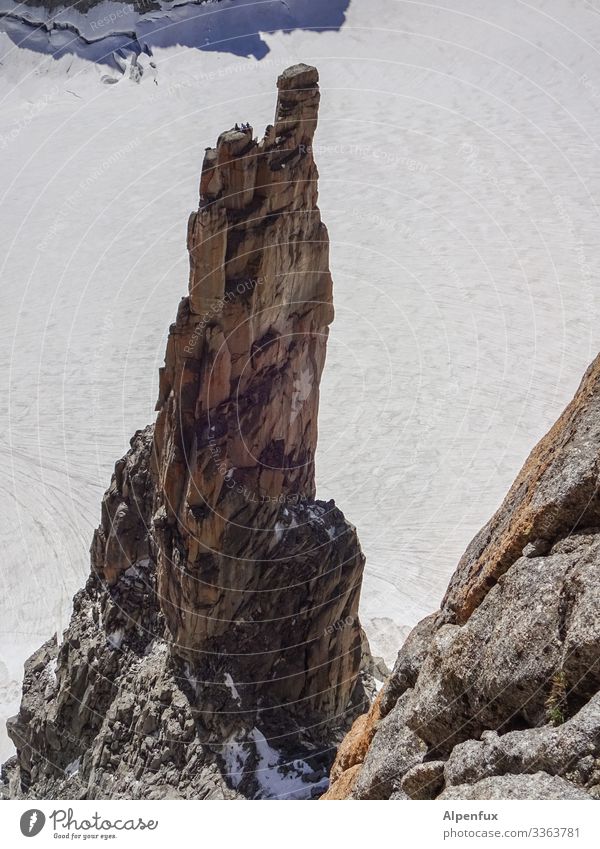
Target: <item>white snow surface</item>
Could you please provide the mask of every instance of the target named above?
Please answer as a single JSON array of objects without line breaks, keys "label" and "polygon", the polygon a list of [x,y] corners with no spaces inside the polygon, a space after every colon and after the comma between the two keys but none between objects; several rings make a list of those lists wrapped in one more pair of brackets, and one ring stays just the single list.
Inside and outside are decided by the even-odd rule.
[{"label": "white snow surface", "polygon": [[233,699],[239,704],[241,704],[241,698],[234,681],[232,677],[229,673],[225,673],[225,683],[231,694]]},{"label": "white snow surface", "polygon": [[237,789],[244,776],[244,770],[251,765],[258,787],[257,799],[294,799],[309,798],[312,793],[326,791],[329,780],[311,781],[313,770],[308,763],[300,759],[286,762],[281,753],[271,746],[265,736],[258,728],[254,727],[247,735],[240,733],[232,735],[223,745],[221,750],[226,772],[232,785]]},{"label": "white snow surface", "polygon": [[288,763],[281,764],[282,756],[268,742],[263,733],[255,727],[249,735],[255,746],[257,761],[254,772],[259,786],[259,798],[266,799],[299,798],[309,795],[318,788],[323,792],[327,789],[328,783],[326,778],[322,784],[311,784],[304,780],[303,776],[307,776],[314,770],[304,761],[298,760]]},{"label": "white snow surface", "polygon": [[133,432],[152,420],[168,325],[187,286],[186,221],[196,205],[203,150],[234,122],[250,121],[259,135],[273,118],[276,75],[297,60],[318,65],[323,99],[314,150],[320,172],[320,206],[330,234],[336,310],[321,389],[318,496],[334,499],[357,529],[367,558],[361,613],[374,651],[390,661],[412,625],[438,606],[449,578],[468,541],[496,509],[531,448],[561,413],[598,348],[598,192],[600,188],[600,3],[571,0],[447,0],[423,4],[401,0],[350,0],[343,25],[320,33],[299,27],[260,33],[264,56],[239,55],[241,48],[221,36],[235,23],[236,2],[226,3],[218,27],[220,42],[201,50],[188,46],[152,47],[153,72],[145,55],[141,81],[68,54],[59,59],[21,48],[0,32],[0,262],[1,266],[0,537],[3,554],[0,570],[0,757],[11,753],[3,723],[18,707],[23,660],[67,623],[73,595],[88,574],[90,541],[115,461],[125,452]]},{"label": "white snow surface", "polygon": [[64,773],[66,778],[69,779],[76,777],[79,771],[80,765],[80,758],[77,759],[69,763],[65,768]]},{"label": "white snow surface", "polygon": [[117,650],[121,648],[123,639],[125,635],[124,629],[119,628],[107,634],[107,641],[111,648]]}]

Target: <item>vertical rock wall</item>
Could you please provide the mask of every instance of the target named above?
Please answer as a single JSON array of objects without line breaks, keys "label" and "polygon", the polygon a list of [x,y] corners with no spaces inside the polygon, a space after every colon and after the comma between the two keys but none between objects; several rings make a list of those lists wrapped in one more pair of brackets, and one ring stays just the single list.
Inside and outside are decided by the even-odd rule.
[{"label": "vertical rock wall", "polygon": [[[276,708],[282,703],[303,715],[314,711],[326,718],[343,710],[358,674],[360,639],[357,611],[363,560],[354,531],[333,505],[316,504],[314,473],[320,379],[325,359],[328,327],[333,318],[332,284],[328,260],[328,236],[317,206],[317,171],[311,151],[320,98],[317,70],[300,64],[279,77],[275,123],[258,142],[249,126],[222,133],[215,148],[206,151],[202,172],[199,210],[191,215],[188,228],[190,263],[189,297],[183,300],[170,332],[161,380],[155,436],[156,515],[161,523],[158,563],[159,594],[176,653],[187,659],[206,681],[221,680],[226,672],[237,681],[242,707]],[[340,632],[328,627],[349,617],[354,623]]]}]

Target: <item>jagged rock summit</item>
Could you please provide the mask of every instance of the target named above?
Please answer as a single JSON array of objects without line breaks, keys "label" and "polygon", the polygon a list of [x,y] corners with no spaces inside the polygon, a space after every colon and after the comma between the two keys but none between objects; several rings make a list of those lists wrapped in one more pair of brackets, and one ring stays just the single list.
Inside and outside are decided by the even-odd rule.
[{"label": "jagged rock summit", "polygon": [[586,373],[576,395],[552,429],[533,450],[499,510],[470,544],[450,583],[440,611],[419,622],[400,651],[395,668],[368,714],[358,718],[342,745],[331,773],[332,784],[324,798],[397,799],[600,798],[600,505],[599,488],[600,436],[600,360],[598,356]]},{"label": "jagged rock summit", "polygon": [[92,572],[85,588],[76,595],[71,623],[63,636],[49,641],[27,662],[21,709],[8,728],[18,752],[2,773],[10,795],[49,798],[314,796],[326,787],[330,755],[352,715],[365,706],[360,673],[362,645],[358,606],[364,560],[356,534],[334,503],[315,500],[314,464],[320,380],[333,313],[328,236],[317,206],[317,170],[311,153],[320,99],[317,69],[298,64],[279,76],[276,119],[259,142],[247,124],[223,133],[204,157],[198,211],[191,215],[188,228],[190,264],[189,295],[183,298],[170,331],[160,383],[156,425],[137,432],[125,457],[119,461],[102,505],[102,519],[92,544]]}]

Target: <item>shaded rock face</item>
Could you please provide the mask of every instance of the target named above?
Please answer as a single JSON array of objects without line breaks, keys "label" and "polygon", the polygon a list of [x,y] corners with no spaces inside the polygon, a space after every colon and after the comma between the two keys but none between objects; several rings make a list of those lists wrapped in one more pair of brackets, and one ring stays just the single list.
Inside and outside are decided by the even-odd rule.
[{"label": "shaded rock face", "polygon": [[589,368],[573,401],[531,454],[499,510],[468,547],[450,583],[440,610],[417,625],[400,651],[393,672],[366,717],[359,717],[340,748],[331,773],[332,784],[324,798],[386,799],[469,798],[600,798],[600,517],[598,495],[600,447],[600,356]]},{"label": "shaded rock face", "polygon": [[366,705],[361,665],[369,663],[357,615],[364,559],[355,531],[334,503],[315,500],[314,465],[320,380],[333,308],[327,234],[317,207],[317,170],[311,153],[319,101],[317,70],[301,64],[281,74],[275,122],[258,142],[248,126],[222,133],[215,148],[207,150],[202,172],[199,210],[191,215],[188,230],[190,261],[189,295],[181,301],[169,338],[161,375],[156,424],[134,435],[129,453],[119,461],[102,505],[102,519],[92,544],[92,574],[75,600],[72,620],[62,642],[50,641],[28,661],[20,713],[9,724],[18,757],[4,768],[5,782],[13,796],[216,798],[315,795],[325,789],[332,753],[351,720]]}]

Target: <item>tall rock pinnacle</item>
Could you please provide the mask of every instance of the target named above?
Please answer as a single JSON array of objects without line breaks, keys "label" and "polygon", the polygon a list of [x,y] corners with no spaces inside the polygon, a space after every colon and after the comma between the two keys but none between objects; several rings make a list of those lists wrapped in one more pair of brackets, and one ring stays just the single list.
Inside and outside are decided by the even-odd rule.
[{"label": "tall rock pinnacle", "polygon": [[[307,765],[297,759],[328,750],[361,701],[361,635],[358,606],[364,559],[354,530],[334,504],[315,500],[314,465],[320,380],[333,313],[328,236],[317,206],[317,171],[311,151],[320,98],[317,69],[298,64],[280,75],[275,122],[258,142],[248,124],[223,133],[203,161],[199,207],[188,222],[189,288],[170,330],[160,382],[156,424],[134,435],[129,453],[117,463],[92,546],[92,576],[75,600],[73,617],[63,640],[49,641],[27,664],[21,711],[8,728],[19,754],[9,771],[11,795],[73,796],[73,763],[84,795],[273,796],[272,781],[261,782],[266,739],[276,740],[274,764],[283,749],[294,764],[303,763],[295,781],[315,787],[327,768],[324,757]],[[291,793],[289,769],[282,769],[282,793]]]},{"label": "tall rock pinnacle", "polygon": [[[189,297],[183,300],[169,337],[161,381],[155,437],[155,474],[157,485],[155,516],[161,527],[158,560],[159,595],[176,651],[200,669],[208,682],[239,671],[241,705],[278,706],[283,702],[303,715],[313,710],[327,718],[345,708],[358,671],[360,643],[357,609],[363,560],[353,531],[333,505],[315,505],[314,458],[316,449],[319,384],[325,358],[328,327],[333,317],[331,276],[328,261],[328,236],[317,206],[317,171],[311,151],[320,98],[317,69],[298,64],[280,75],[275,123],[258,143],[249,125],[222,133],[215,148],[207,150],[202,171],[199,210],[191,215],[188,228],[190,263]],[[340,635],[327,627],[350,616],[355,623]],[[253,656],[238,658],[241,646],[250,648]]]}]

